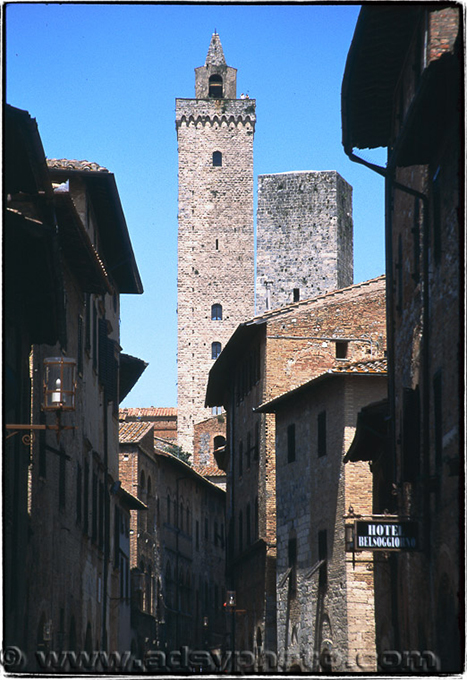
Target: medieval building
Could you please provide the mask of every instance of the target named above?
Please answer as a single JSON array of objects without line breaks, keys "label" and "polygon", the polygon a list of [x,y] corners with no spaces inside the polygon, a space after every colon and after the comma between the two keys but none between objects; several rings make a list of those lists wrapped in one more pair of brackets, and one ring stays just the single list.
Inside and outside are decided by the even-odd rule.
[{"label": "medieval building", "polygon": [[195,99],[176,99],[176,122],[179,164],[178,307],[178,444],[189,453],[193,452],[194,424],[209,417],[213,412],[203,407],[209,370],[238,324],[254,314],[254,239],[253,216],[253,141],[256,117],[254,100],[236,98],[236,69],[227,66],[219,36],[213,34],[205,64],[195,70]]},{"label": "medieval building", "polygon": [[[30,354],[33,343],[45,343],[52,344],[58,341],[65,314],[62,298],[56,280],[60,265],[56,244],[57,237],[50,225],[54,223],[53,193],[41,140],[36,123],[27,112],[7,105],[4,110],[5,143],[4,148],[4,187],[6,194],[4,201],[3,241],[4,247],[3,292],[4,331],[3,336],[3,395],[4,423],[25,426],[31,422]],[[30,577],[26,566],[30,535],[29,525],[30,519],[28,492],[30,465],[30,431],[8,430],[3,445],[3,581],[4,603],[3,616],[4,646],[15,646],[26,651],[28,638],[28,612]]]},{"label": "medieval building", "polygon": [[225,491],[174,455],[155,445],[154,422],[123,421],[120,425],[120,476],[123,488],[139,499],[146,508],[146,512],[132,512],[129,529],[131,584],[131,623],[132,649],[140,659],[150,650],[174,651],[184,645],[193,649],[221,649],[225,642],[225,615],[223,607],[225,572]]},{"label": "medieval building", "polygon": [[227,422],[226,447],[218,459],[227,472],[227,588],[236,594],[236,616],[229,629],[235,649],[248,650],[254,654],[256,669],[266,669],[269,659],[265,652],[276,652],[276,617],[277,609],[276,586],[276,435],[274,414],[258,413],[254,410],[265,402],[323,373],[339,359],[353,361],[376,358],[385,352],[385,278],[382,277],[273,310],[243,323],[236,330],[210,372],[206,402],[208,406],[221,403],[226,408]]},{"label": "medieval building", "polygon": [[[179,163],[178,306],[178,444],[190,454],[200,446],[193,441],[195,424],[214,416],[220,407],[213,406],[211,412],[204,407],[208,371],[238,325],[253,315],[353,284],[353,246],[352,187],[336,172],[291,172],[260,176],[258,182],[256,305],[255,309],[254,233],[253,226],[253,142],[256,119],[254,99],[236,97],[236,70],[226,65],[219,34],[212,35],[205,66],[195,69],[195,99],[176,99],[176,117]],[[213,436],[226,436],[220,424]]]},{"label": "medieval building", "polygon": [[[417,549],[393,551],[386,566],[375,572],[377,635],[380,670],[395,672],[423,669],[460,673],[464,660],[464,575],[460,568],[464,551],[462,523],[463,423],[462,413],[463,369],[461,240],[463,222],[464,156],[462,152],[463,20],[460,5],[435,3],[410,6],[363,6],[347,59],[342,89],[343,145],[351,160],[362,163],[386,178],[386,239],[388,334],[388,383],[387,436],[377,447],[368,445],[368,438],[378,425],[371,413],[367,413],[352,459],[372,459],[375,511],[386,508],[417,527]],[[388,160],[385,168],[366,162],[357,149],[388,147]]]},{"label": "medieval building", "polygon": [[256,413],[275,413],[276,431],[277,582],[277,617],[278,663],[281,670],[356,672],[373,672],[377,671],[375,611],[372,553],[362,551],[356,556],[348,550],[344,517],[350,508],[357,517],[370,517],[372,512],[372,474],[367,461],[344,462],[354,435],[359,409],[386,397],[386,360],[381,350],[372,359],[355,362],[337,359],[328,370],[293,390],[284,393],[257,408]]},{"label": "medieval building", "polygon": [[7,538],[5,640],[22,651],[17,670],[42,671],[46,653],[117,650],[125,634],[117,614],[124,611],[126,590],[125,545],[119,548],[116,517],[128,517],[130,509],[141,507],[136,498],[118,492],[118,407],[121,381],[127,390],[144,363],[130,357],[121,363],[119,304],[121,293],[142,294],[142,287],[114,175],[96,164],[83,161],[55,160],[46,162],[36,124],[26,112],[8,107],[8,185],[7,241],[9,260],[7,271],[7,430],[10,436],[6,448],[6,534]]}]

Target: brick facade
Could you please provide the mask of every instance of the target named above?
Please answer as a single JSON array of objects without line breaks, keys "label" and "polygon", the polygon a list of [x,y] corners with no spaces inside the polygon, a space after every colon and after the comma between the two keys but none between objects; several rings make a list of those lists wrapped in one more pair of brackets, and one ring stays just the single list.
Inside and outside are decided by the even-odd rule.
[{"label": "brick facade", "polygon": [[213,454],[215,449],[225,445],[226,427],[226,420],[225,413],[221,413],[196,424],[194,428],[194,445],[193,464],[199,466],[217,465],[216,461]]},{"label": "brick facade", "polygon": [[357,361],[381,356],[385,350],[385,278],[376,279],[291,305],[263,315],[241,325],[236,331],[210,373],[207,396],[208,405],[221,400],[227,412],[227,448],[228,454],[227,477],[227,516],[229,524],[228,555],[228,587],[237,591],[237,607],[244,612],[237,621],[236,638],[256,654],[257,667],[261,666],[263,651],[276,651],[276,509],[275,422],[273,414],[257,414],[253,410],[261,404],[322,373],[336,362],[336,352],[345,353],[348,360]]}]

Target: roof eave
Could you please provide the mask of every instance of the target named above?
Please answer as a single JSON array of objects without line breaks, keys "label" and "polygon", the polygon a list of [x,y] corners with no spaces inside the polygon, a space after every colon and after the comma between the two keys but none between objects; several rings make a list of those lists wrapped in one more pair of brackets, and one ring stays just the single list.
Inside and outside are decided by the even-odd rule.
[{"label": "roof eave", "polygon": [[342,141],[346,153],[350,155],[354,148],[368,148],[387,147],[390,142],[392,123],[392,105],[394,93],[400,71],[420,10],[416,4],[400,6],[395,3],[390,4],[364,5],[361,9],[347,58],[341,91]]},{"label": "roof eave", "polygon": [[114,174],[106,171],[101,171],[63,167],[49,167],[49,174],[52,179],[65,179],[71,176],[78,176],[84,180],[88,187],[95,210],[100,230],[103,253],[109,273],[117,285],[119,293],[128,293],[139,294],[143,293],[143,287],[133,250]]}]

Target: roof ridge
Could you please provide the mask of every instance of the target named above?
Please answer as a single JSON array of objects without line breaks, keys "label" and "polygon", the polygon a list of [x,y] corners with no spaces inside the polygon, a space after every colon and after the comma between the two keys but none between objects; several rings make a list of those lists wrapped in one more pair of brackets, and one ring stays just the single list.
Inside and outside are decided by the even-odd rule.
[{"label": "roof ridge", "polygon": [[361,288],[380,281],[386,278],[385,274],[383,274],[368,280],[352,284],[343,288],[334,289],[311,298],[309,298],[267,311],[260,315],[254,317],[243,325],[247,325],[255,323],[264,318],[266,319],[276,315],[279,315],[294,308],[297,308],[316,301],[324,299],[344,293],[349,290]]},{"label": "roof ridge", "polygon": [[366,359],[343,362],[342,364],[335,361],[334,364],[316,375],[311,377],[295,386],[291,386],[279,394],[268,399],[258,406],[255,410],[263,409],[266,406],[282,399],[292,393],[298,392],[316,381],[323,380],[326,376],[346,374],[348,372],[340,369],[349,368],[353,366],[357,367],[362,365],[373,364],[383,364],[384,368],[378,371],[369,372],[365,371],[358,372],[349,370],[348,375],[354,375],[358,373],[361,375],[385,375],[387,372],[387,358],[383,356],[377,356],[372,359]]}]

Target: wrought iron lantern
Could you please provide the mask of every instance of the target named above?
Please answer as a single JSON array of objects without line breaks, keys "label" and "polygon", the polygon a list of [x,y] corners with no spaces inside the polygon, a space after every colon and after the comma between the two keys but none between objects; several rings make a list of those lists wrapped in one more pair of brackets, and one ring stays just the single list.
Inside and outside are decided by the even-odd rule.
[{"label": "wrought iron lantern", "polygon": [[236,592],[234,591],[227,591],[227,607],[232,608],[236,607]]},{"label": "wrought iron lantern", "polygon": [[35,424],[31,423],[7,424],[4,426],[9,433],[7,439],[22,431],[29,431],[29,434],[24,434],[22,438],[24,444],[28,445],[35,440],[34,432],[38,430],[55,430],[59,441],[62,430],[75,429],[73,425],[61,426],[61,412],[75,410],[76,390],[76,363],[74,359],[61,357],[48,357],[43,361],[44,373],[42,410],[55,412],[56,418],[56,424]]},{"label": "wrought iron lantern", "polygon": [[74,359],[61,357],[50,357],[44,359],[44,389],[43,410],[48,411],[54,411],[58,410],[67,411],[71,411],[75,409],[76,384],[76,363]]}]

